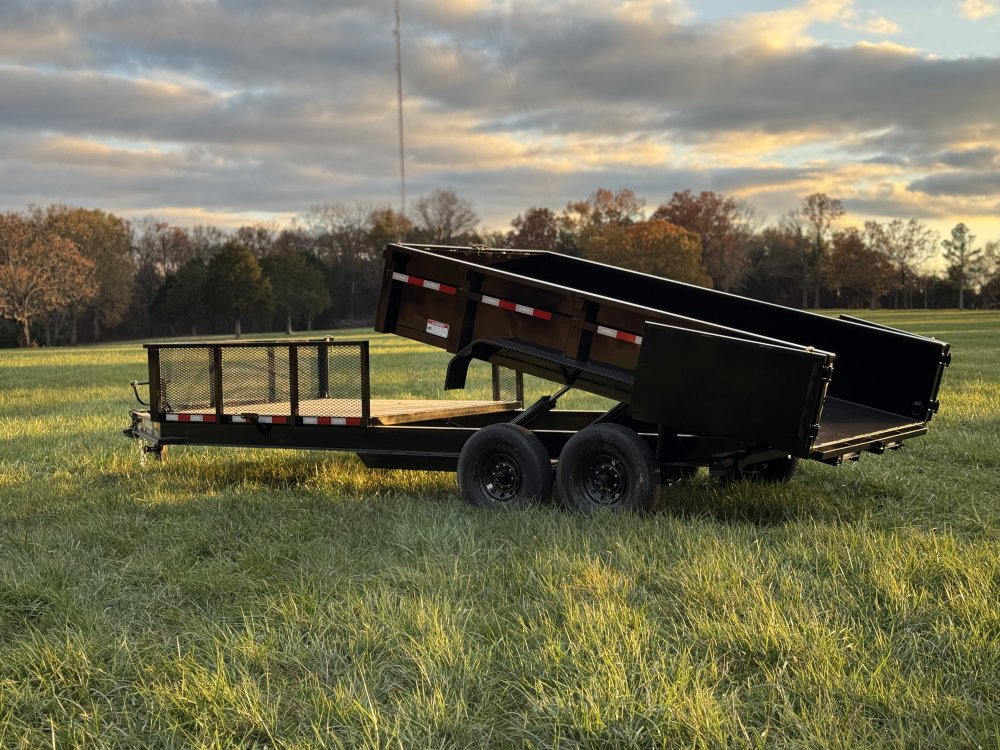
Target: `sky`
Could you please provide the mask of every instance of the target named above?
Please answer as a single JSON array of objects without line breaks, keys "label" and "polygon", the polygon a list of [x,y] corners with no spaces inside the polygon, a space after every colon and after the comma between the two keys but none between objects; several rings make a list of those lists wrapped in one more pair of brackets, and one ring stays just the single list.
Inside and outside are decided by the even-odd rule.
[{"label": "sky", "polygon": [[[917,217],[944,233],[961,220],[982,240],[1000,238],[1000,0],[805,0],[801,2],[697,0],[401,0],[406,188],[408,202],[437,188],[452,189],[472,202],[487,229],[509,229],[510,220],[532,205],[560,209],[600,188],[632,188],[652,209],[680,190],[711,190],[744,200],[773,222],[811,193],[823,192],[844,202],[849,223]],[[0,211],[60,202],[137,218],[149,215],[184,226],[207,223],[229,228],[260,221],[281,226],[321,202],[400,207],[393,0],[0,0]]]}]

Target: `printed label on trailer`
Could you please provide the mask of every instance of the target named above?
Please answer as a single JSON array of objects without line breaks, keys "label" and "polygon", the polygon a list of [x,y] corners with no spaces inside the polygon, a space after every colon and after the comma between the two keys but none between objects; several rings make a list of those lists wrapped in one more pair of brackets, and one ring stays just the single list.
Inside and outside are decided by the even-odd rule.
[{"label": "printed label on trailer", "polygon": [[443,338],[447,338],[449,334],[449,324],[431,319],[427,319],[426,332],[431,335],[437,336]]}]

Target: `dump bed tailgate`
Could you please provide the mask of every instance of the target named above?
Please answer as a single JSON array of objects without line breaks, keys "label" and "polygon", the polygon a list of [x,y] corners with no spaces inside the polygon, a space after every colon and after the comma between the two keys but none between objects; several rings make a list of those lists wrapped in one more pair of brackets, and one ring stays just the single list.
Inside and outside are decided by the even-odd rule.
[{"label": "dump bed tailgate", "polygon": [[833,354],[785,342],[764,342],[647,322],[632,391],[631,412],[637,418],[664,425],[681,432],[722,435],[744,441],[775,447],[801,457],[807,457],[818,432],[820,417],[835,358]]}]

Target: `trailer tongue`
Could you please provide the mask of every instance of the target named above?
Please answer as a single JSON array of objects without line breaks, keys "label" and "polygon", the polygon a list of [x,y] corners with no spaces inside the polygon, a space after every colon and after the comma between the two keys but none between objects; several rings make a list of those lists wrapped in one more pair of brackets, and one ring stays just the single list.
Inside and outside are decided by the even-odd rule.
[{"label": "trailer tongue", "polygon": [[[707,465],[712,474],[768,480],[787,480],[798,458],[834,463],[900,447],[904,440],[924,434],[938,405],[937,392],[950,357],[948,344],[844,316],[837,320],[553,253],[395,244],[387,246],[376,328],[444,349],[453,355],[444,377],[447,389],[463,389],[470,362],[480,360],[494,365],[493,401],[375,402],[370,398],[367,342],[265,342],[230,344],[149,344],[150,409],[135,412],[127,434],[144,439],[153,452],[172,444],[315,448],[356,452],[368,466],[456,470],[463,497],[480,506],[508,505],[545,497],[551,492],[554,463],[562,499],[573,507],[649,508],[658,485]],[[617,405],[603,413],[555,409],[560,396],[571,387],[614,399]],[[525,408],[520,383],[525,372],[563,387]]]}]

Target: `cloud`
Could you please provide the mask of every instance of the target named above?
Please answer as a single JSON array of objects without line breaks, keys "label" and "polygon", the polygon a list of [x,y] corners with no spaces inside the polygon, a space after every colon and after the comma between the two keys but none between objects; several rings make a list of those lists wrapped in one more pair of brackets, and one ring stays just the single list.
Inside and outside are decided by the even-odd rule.
[{"label": "cloud", "polygon": [[734,38],[741,37],[751,46],[773,51],[808,48],[816,43],[807,30],[816,23],[850,23],[857,17],[851,0],[808,0],[802,5],[780,10],[751,14],[723,24],[725,31]]},{"label": "cloud", "polygon": [[990,0],[963,0],[960,12],[962,17],[971,20],[976,20],[996,14],[998,11],[997,3]]},{"label": "cloud", "polygon": [[870,33],[880,35],[891,35],[899,33],[901,30],[898,24],[882,16],[872,16],[867,19],[856,27]]},{"label": "cloud", "polygon": [[[880,37],[900,32],[892,20],[856,9],[852,0],[810,0],[785,10],[700,22],[683,1],[639,0],[609,5],[577,0],[514,3],[509,0],[410,0],[403,5],[403,47],[408,193],[448,186],[466,189],[487,220],[504,223],[532,203],[557,208],[601,185],[632,188],[656,202],[683,188],[729,191],[780,214],[803,195],[819,188],[866,205],[897,205],[907,211],[915,197],[984,188],[996,166],[991,144],[1000,143],[1000,57],[941,59],[898,43],[877,40],[834,46],[813,37],[826,26]],[[7,0],[0,9],[0,200],[7,207],[54,200],[101,201],[108,210],[141,211],[158,207],[171,215],[265,213],[283,216],[320,201],[393,201],[398,193],[392,4],[365,0],[189,1]]]},{"label": "cloud", "polygon": [[976,173],[960,172],[943,172],[931,175],[912,182],[908,187],[911,191],[933,196],[946,196],[959,197],[966,196],[995,197],[1000,190],[1000,171]]}]

